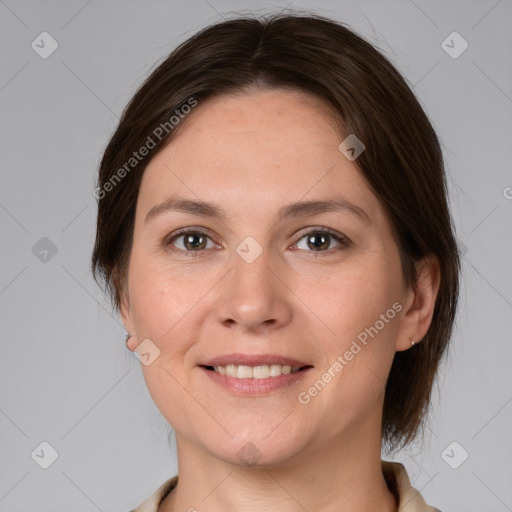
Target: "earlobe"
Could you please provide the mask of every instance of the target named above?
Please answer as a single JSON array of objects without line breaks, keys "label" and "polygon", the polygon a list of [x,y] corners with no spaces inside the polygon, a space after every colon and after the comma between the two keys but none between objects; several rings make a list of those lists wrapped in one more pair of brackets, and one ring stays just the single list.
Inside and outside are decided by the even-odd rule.
[{"label": "earlobe", "polygon": [[126,340],[126,345],[129,350],[133,351],[137,345],[137,341],[134,328],[129,300],[129,299],[124,292],[121,293],[120,308],[120,312],[124,326],[127,332],[125,342]]},{"label": "earlobe", "polygon": [[138,344],[136,337],[132,334],[127,332],[125,341],[127,349],[128,349],[133,352],[136,348]]},{"label": "earlobe", "polygon": [[414,289],[409,291],[406,301],[405,313],[401,320],[401,324],[397,335],[396,344],[396,350],[401,351],[406,350],[419,343],[427,333],[431,323],[434,311],[441,278],[439,261],[435,255],[429,255],[416,265],[417,271],[417,281]]}]

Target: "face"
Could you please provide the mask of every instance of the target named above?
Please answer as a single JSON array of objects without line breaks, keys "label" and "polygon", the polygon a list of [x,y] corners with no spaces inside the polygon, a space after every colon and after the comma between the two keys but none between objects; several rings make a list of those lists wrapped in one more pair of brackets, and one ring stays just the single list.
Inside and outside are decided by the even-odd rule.
[{"label": "face", "polygon": [[149,163],[142,181],[137,204],[133,244],[126,287],[127,298],[121,312],[128,331],[135,334],[130,349],[143,342],[158,356],[142,369],[151,397],[180,439],[217,458],[237,464],[247,455],[269,464],[286,461],[342,440],[361,426],[380,419],[385,383],[395,351],[402,349],[399,334],[409,296],[403,285],[399,255],[386,214],[353,162],[338,149],[343,139],[335,128],[323,103],[299,92],[276,90],[252,92],[242,96],[223,96],[198,104],[176,138]]}]

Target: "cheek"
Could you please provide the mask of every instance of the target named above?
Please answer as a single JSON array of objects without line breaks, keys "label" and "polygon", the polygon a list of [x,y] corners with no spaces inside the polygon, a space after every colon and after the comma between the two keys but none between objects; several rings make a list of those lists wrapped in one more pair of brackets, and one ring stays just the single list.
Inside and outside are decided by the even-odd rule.
[{"label": "cheek", "polygon": [[393,307],[399,297],[400,280],[395,271],[396,261],[391,264],[387,257],[375,258],[375,253],[371,259],[361,258],[356,265],[331,272],[320,280],[302,280],[296,295],[303,297],[309,311],[313,313],[310,318],[325,334],[321,340],[321,347],[323,364],[322,371],[331,371],[324,377],[332,383],[327,384],[327,391],[314,407],[326,407],[333,402],[342,405],[343,410],[333,414],[337,421],[341,421],[340,415],[356,416],[367,410],[383,394],[388,373],[394,355],[398,318],[397,306]]},{"label": "cheek", "polygon": [[159,396],[174,396],[178,402],[183,391],[178,382],[186,386],[188,381],[188,371],[194,363],[191,357],[191,350],[200,338],[201,326],[204,322],[209,307],[206,295],[218,280],[218,276],[204,272],[200,275],[193,275],[174,263],[170,268],[169,262],[162,258],[154,258],[142,251],[132,256],[129,280],[131,303],[131,309],[137,334],[140,340],[148,338],[161,350],[154,365],[142,367],[148,388],[156,403],[160,403]]},{"label": "cheek", "polygon": [[187,335],[187,327],[194,313],[194,305],[199,300],[200,292],[192,281],[177,276],[162,267],[162,263],[144,254],[133,254],[130,267],[129,284],[132,314],[139,341],[148,338],[161,350],[158,356],[151,365],[141,367],[146,386],[155,404],[170,424],[179,428],[191,428],[184,417],[183,411],[189,411],[192,415],[191,396],[188,392],[187,375],[182,364],[190,347],[190,341]]},{"label": "cheek", "polygon": [[[346,273],[335,279],[331,277],[329,287],[307,286],[300,292],[301,296],[308,297],[307,307],[315,313],[311,318],[319,325],[323,323],[328,327],[327,334],[321,341],[322,360],[323,364],[318,373],[300,390],[315,397],[311,401],[309,410],[321,417],[326,408],[332,411],[326,421],[327,432],[338,432],[350,423],[372,412],[377,401],[383,398],[388,373],[394,356],[398,317],[397,306],[393,307],[397,300],[396,285],[392,284],[386,274],[377,267],[373,271],[367,266],[364,273]],[[316,385],[319,379],[326,383],[325,387]],[[322,389],[317,395],[315,389]]]},{"label": "cheek", "polygon": [[184,317],[194,304],[204,292],[201,288],[201,281],[193,278],[188,279],[178,275],[176,271],[171,271],[160,258],[155,258],[142,252],[133,254],[130,265],[129,286],[132,312],[138,332],[147,337],[153,337],[157,340],[161,340],[173,330],[175,325]]},{"label": "cheek", "polygon": [[[332,269],[314,277],[300,276],[295,287],[294,292],[300,297],[311,313],[311,318],[330,335],[330,345],[334,348],[342,348],[362,331],[378,322],[381,315],[386,313],[399,296],[398,288],[400,281],[393,278],[390,268],[376,261],[367,264],[362,262],[357,267]],[[391,325],[391,321],[385,325]]]}]

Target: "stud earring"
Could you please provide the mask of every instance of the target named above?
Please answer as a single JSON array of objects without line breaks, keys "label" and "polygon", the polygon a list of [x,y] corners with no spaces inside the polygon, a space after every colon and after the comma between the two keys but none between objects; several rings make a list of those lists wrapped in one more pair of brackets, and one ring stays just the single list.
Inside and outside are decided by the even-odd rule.
[{"label": "stud earring", "polygon": [[129,333],[126,333],[125,343],[128,343],[128,341],[133,335]]},{"label": "stud earring", "polygon": [[412,339],[411,341],[411,345],[414,346],[415,344],[415,343]]}]

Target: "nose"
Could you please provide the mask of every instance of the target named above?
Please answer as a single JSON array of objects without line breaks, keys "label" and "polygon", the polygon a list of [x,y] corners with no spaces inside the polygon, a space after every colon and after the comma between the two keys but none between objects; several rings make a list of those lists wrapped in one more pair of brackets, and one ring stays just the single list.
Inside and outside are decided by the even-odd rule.
[{"label": "nose", "polygon": [[216,302],[216,310],[217,320],[224,326],[232,329],[237,328],[244,332],[250,332],[262,334],[281,328],[289,323],[292,317],[292,305],[293,293],[287,285],[284,271],[277,263],[272,261],[268,251],[264,251],[256,260],[249,263],[239,256],[235,255],[232,269],[221,283],[217,291]]}]

